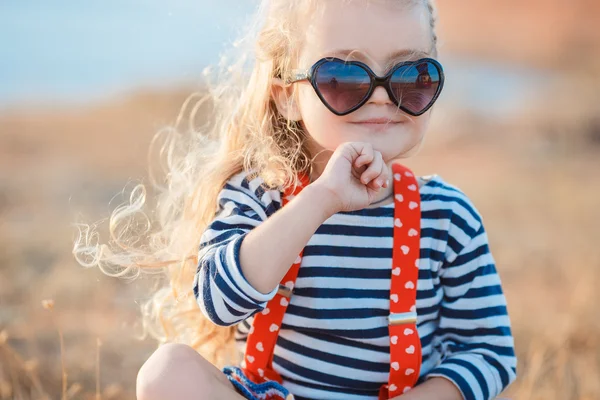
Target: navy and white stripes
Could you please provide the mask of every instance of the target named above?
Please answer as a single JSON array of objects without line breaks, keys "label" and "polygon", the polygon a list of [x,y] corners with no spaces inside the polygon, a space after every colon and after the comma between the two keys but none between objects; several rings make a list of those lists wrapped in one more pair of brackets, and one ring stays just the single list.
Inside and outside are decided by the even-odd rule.
[{"label": "navy and white stripes", "polygon": [[[322,224],[307,244],[291,301],[284,318],[275,350],[273,367],[283,377],[285,386],[299,399],[322,399],[375,400],[380,386],[388,381],[390,367],[388,325],[394,204],[380,207],[336,214]],[[506,303],[481,217],[466,195],[437,175],[420,187],[422,216],[419,278],[417,288],[417,326],[422,345],[423,360],[420,382],[431,376],[442,376],[456,383],[466,399],[492,399],[515,379],[516,361]],[[203,234],[200,245],[198,270],[194,283],[194,292],[203,313],[217,325],[237,325],[237,338],[241,352],[254,314],[262,310],[277,291],[277,287],[265,295],[248,284],[241,271],[238,253],[245,235],[281,207],[281,194],[274,190],[263,190],[261,178],[249,179],[247,173],[241,172],[230,179],[219,195],[217,216]]]}]

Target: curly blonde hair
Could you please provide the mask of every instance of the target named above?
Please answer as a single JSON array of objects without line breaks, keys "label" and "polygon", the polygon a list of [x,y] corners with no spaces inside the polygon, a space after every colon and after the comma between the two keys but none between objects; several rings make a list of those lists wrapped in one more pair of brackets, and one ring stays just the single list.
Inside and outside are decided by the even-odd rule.
[{"label": "curly blonde hair", "polygon": [[[252,171],[263,179],[267,187],[282,189],[298,184],[298,173],[310,170],[311,158],[306,145],[306,134],[299,123],[287,120],[280,115],[271,96],[273,77],[285,77],[295,67],[306,21],[316,4],[316,0],[263,0],[247,31],[232,49],[236,63],[231,64],[223,57],[215,74],[217,85],[209,84],[203,94],[194,94],[185,101],[174,125],[156,132],[149,154],[157,150],[164,175],[159,178],[152,170],[150,174],[153,196],[148,196],[146,185],[140,183],[131,190],[129,201],[113,210],[109,223],[109,241],[101,244],[95,224],[77,224],[79,232],[73,248],[74,257],[84,267],[99,267],[104,274],[115,277],[137,278],[141,273],[157,273],[166,278],[166,282],[141,308],[144,331],[162,343],[171,342],[187,343],[215,365],[220,366],[241,361],[234,347],[234,327],[217,327],[202,314],[191,291],[197,267],[197,254],[200,237],[217,212],[217,195],[231,176],[243,170]],[[437,54],[435,27],[435,8],[431,0],[383,0],[405,5],[421,4],[426,6],[430,16],[433,42],[432,53]],[[210,109],[210,121],[199,127],[193,126],[200,110],[205,106]],[[250,76],[245,72],[251,64]],[[155,200],[151,205],[148,198]]]}]

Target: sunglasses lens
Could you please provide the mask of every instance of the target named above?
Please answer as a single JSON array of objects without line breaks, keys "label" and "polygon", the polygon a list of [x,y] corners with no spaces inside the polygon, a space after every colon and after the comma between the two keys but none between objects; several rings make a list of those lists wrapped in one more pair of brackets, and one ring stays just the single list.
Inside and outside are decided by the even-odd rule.
[{"label": "sunglasses lens", "polygon": [[365,98],[369,91],[371,83],[370,78],[366,70],[357,65],[347,64],[337,61],[327,61],[319,66],[315,73],[315,80],[318,91],[327,104],[338,113],[345,113],[360,103]]},{"label": "sunglasses lens", "polygon": [[438,92],[440,84],[440,72],[437,66],[431,62],[427,61],[418,64],[406,65],[399,68],[392,74],[391,83],[392,92],[401,107],[415,114],[419,114],[431,104]]}]

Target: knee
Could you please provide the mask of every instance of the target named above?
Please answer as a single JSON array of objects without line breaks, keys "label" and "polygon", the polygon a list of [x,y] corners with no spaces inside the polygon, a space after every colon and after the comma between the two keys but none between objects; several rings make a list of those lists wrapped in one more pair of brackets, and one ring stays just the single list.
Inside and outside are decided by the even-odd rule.
[{"label": "knee", "polygon": [[[142,366],[138,372],[136,384],[136,394],[137,400],[161,400],[170,398],[174,395],[174,391],[182,390],[187,391],[193,389],[184,387],[191,385],[203,386],[203,377],[202,370],[198,359],[202,357],[192,348],[186,345],[174,343],[170,343],[161,346],[154,352]],[[189,381],[182,381],[183,376],[193,378]]]}]

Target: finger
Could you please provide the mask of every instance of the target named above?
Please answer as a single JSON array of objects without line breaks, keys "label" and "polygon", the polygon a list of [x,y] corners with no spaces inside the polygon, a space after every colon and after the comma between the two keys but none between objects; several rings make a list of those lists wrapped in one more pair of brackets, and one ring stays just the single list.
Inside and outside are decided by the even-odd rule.
[{"label": "finger", "polygon": [[387,177],[387,176],[382,178],[383,180],[383,186],[381,187],[386,188],[390,187],[389,186],[389,182],[390,183],[388,178]]},{"label": "finger", "polygon": [[384,163],[383,162],[382,168],[382,172],[380,176],[383,181],[383,186],[381,187],[387,188],[389,187],[390,181],[389,171],[388,166]]},{"label": "finger", "polygon": [[[366,184],[370,182],[381,175],[383,167],[383,161],[382,157],[381,152],[375,151],[373,160],[366,170],[362,173],[361,178],[362,183]],[[383,183],[383,181],[379,183],[379,188]]]},{"label": "finger", "polygon": [[360,181],[360,179],[361,173],[354,168],[351,168],[351,172],[354,178],[355,178]]},{"label": "finger", "polygon": [[383,182],[383,186],[381,186],[385,188],[389,187],[390,182],[389,169],[388,165],[383,160],[382,165],[382,169],[379,178],[381,178]]},{"label": "finger", "polygon": [[373,161],[374,153],[373,149],[371,145],[367,143],[360,149],[360,155],[355,159],[354,164],[357,169],[372,162]]},{"label": "finger", "polygon": [[388,180],[386,184],[386,180],[383,174],[381,174],[375,178],[368,183],[367,187],[377,191],[382,188],[386,188],[390,185]]},{"label": "finger", "polygon": [[367,185],[368,188],[373,190],[375,191],[379,191],[383,186],[383,181],[377,178],[375,179],[374,179],[370,182]]},{"label": "finger", "polygon": [[381,171],[379,175],[369,182],[368,187],[377,191],[382,188],[388,188],[390,184],[388,167],[382,159],[381,167]]}]

